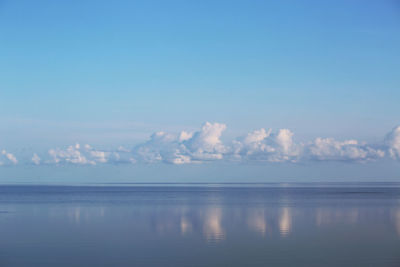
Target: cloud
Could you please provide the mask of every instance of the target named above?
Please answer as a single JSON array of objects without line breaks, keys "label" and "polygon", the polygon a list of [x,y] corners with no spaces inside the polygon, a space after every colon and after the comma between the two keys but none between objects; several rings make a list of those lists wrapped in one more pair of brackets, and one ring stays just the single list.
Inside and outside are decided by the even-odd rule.
[{"label": "cloud", "polygon": [[293,133],[287,129],[280,129],[276,134],[272,134],[270,128],[268,131],[263,128],[250,133],[246,136],[233,141],[232,146],[232,155],[235,160],[244,160],[249,161],[253,160],[271,162],[296,162],[300,156],[302,144],[295,144],[293,140]]},{"label": "cloud", "polygon": [[54,163],[58,164],[61,163],[82,164],[80,165],[90,164],[94,165],[97,164],[93,161],[89,160],[81,153],[80,148],[80,144],[76,144],[75,146],[69,146],[67,149],[63,150],[58,148],[56,149],[49,149],[48,153],[52,159],[46,162],[50,163]]},{"label": "cloud", "polygon": [[391,132],[387,134],[386,139],[385,137],[385,142],[388,147],[388,149],[390,156],[394,159],[399,159],[400,161],[400,126],[396,126],[398,127],[393,128]]},{"label": "cloud", "polygon": [[332,138],[316,138],[313,142],[308,145],[306,151],[307,155],[312,159],[322,161],[358,161],[363,162],[373,160],[384,157],[385,153],[383,150],[374,148],[370,146],[365,144],[361,144],[356,140],[352,140],[338,141]]},{"label": "cloud", "polygon": [[227,150],[220,140],[222,133],[226,128],[225,124],[216,123],[212,124],[212,123],[207,122],[202,126],[201,130],[196,132],[192,135],[182,132],[180,136],[184,135],[187,139],[183,141],[184,147],[188,149],[188,154],[195,160],[205,160],[222,159],[224,154]]},{"label": "cloud", "polygon": [[135,159],[147,163],[154,163],[163,161],[169,163],[173,163],[175,158],[179,158],[179,146],[178,139],[177,135],[167,133],[163,132],[157,132],[150,136],[150,140],[146,142],[135,147],[132,152]]},{"label": "cloud", "polygon": [[2,158],[7,162],[5,162],[1,160],[0,161],[0,165],[11,164],[17,165],[18,161],[14,155],[10,153],[9,153],[5,150],[3,149],[1,152],[2,157],[0,158]]},{"label": "cloud", "polygon": [[[95,165],[98,163],[106,163],[111,161],[114,162],[120,160],[120,155],[116,152],[110,152],[99,150],[93,148],[87,144],[82,147],[79,143],[69,146],[65,149],[55,148],[57,149],[50,149],[48,152],[50,159],[45,162],[48,164],[61,164],[65,163],[69,164],[86,165]],[[35,159],[38,162],[37,164],[34,160],[35,165],[40,163],[40,159],[35,153],[33,160]],[[38,157],[35,158],[35,154]]]},{"label": "cloud", "polygon": [[[49,150],[47,155],[39,157],[35,152],[31,160],[35,165],[44,164],[65,164],[86,165],[109,164],[131,164],[142,163],[151,164],[155,163],[184,164],[203,163],[209,161],[245,162],[274,163],[278,162],[289,163],[319,161],[366,162],[377,160],[388,155],[394,159],[400,159],[400,126],[394,128],[380,144],[369,144],[352,139],[341,141],[331,138],[319,137],[312,141],[303,143],[296,143],[294,133],[288,129],[279,129],[275,131],[264,128],[259,129],[224,144],[220,138],[226,129],[226,125],[222,123],[215,123],[205,122],[199,130],[194,132],[184,131],[173,133],[161,131],[153,133],[147,141],[132,148],[120,147],[108,151],[96,149],[89,145],[82,146],[78,144],[69,146],[63,149],[58,148]],[[17,160],[13,155],[3,150],[1,155],[8,163],[16,164]],[[0,161],[0,165],[5,164]]]},{"label": "cloud", "polygon": [[222,159],[226,149],[220,139],[222,133],[226,128],[225,124],[207,122],[202,126],[201,130],[191,133],[183,131],[178,134],[174,134],[163,132],[156,132],[151,136],[150,140],[143,144],[136,146],[133,150],[134,158],[140,161],[148,163],[162,162],[176,164],[194,163],[204,161]]},{"label": "cloud", "polygon": [[40,165],[40,161],[41,161],[40,157],[35,153],[34,152],[32,159],[31,159],[34,164],[36,165]]}]

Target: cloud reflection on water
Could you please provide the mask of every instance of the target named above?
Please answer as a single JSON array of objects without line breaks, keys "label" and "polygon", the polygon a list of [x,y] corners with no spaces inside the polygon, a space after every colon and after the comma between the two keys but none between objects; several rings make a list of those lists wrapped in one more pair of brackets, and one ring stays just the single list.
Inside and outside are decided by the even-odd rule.
[{"label": "cloud reflection on water", "polygon": [[[104,251],[113,252],[112,259],[138,260],[136,266],[159,255],[167,256],[171,259],[178,259],[174,266],[183,265],[183,261],[192,263],[210,260],[217,254],[229,253],[236,258],[232,262],[242,267],[254,259],[274,259],[271,265],[276,267],[277,259],[296,259],[290,266],[295,265],[300,254],[315,260],[317,255],[323,261],[334,261],[354,254],[365,264],[365,255],[373,255],[386,261],[377,262],[376,266],[383,266],[388,258],[394,263],[398,259],[397,250],[400,240],[400,189],[330,188],[215,188],[148,187],[72,188],[33,187],[30,194],[26,194],[26,187],[5,188],[0,207],[0,229],[4,249],[10,249],[5,255],[20,255],[20,250],[34,251],[40,248],[46,253],[54,248],[52,255],[64,254],[70,258],[70,253],[90,255],[94,258],[104,256]],[[160,261],[153,261],[147,266],[160,266]],[[340,266],[342,262],[336,261],[333,266]],[[197,257],[195,262],[190,259],[193,255]],[[95,266],[104,262],[100,260]],[[219,252],[212,255],[212,251]]]},{"label": "cloud reflection on water", "polygon": [[192,224],[191,224],[190,220],[189,220],[184,216],[182,216],[181,219],[180,224],[181,234],[184,235],[188,233],[192,232],[193,228]]},{"label": "cloud reflection on water", "polygon": [[22,214],[43,220],[47,219],[53,222],[59,222],[84,228],[90,225],[100,226],[125,224],[132,230],[140,229],[140,233],[160,237],[175,236],[181,238],[199,238],[207,242],[218,243],[229,238],[238,238],[246,233],[254,237],[266,239],[286,238],[295,236],[306,231],[312,233],[318,228],[325,230],[334,229],[341,230],[345,227],[352,229],[358,225],[374,224],[379,225],[375,229],[382,231],[391,231],[400,237],[400,206],[394,202],[388,202],[393,206],[383,205],[370,205],[365,201],[372,201],[363,196],[359,199],[359,195],[344,195],[352,200],[348,206],[341,206],[342,200],[334,199],[299,200],[295,203],[292,196],[265,196],[248,196],[247,203],[238,202],[232,195],[226,196],[218,190],[212,190],[206,195],[191,199],[182,193],[176,194],[162,202],[152,196],[145,201],[133,194],[132,201],[106,202],[103,197],[100,202],[61,202],[56,205],[44,206],[36,205],[22,212],[18,211],[21,205],[3,205],[3,210],[16,210],[7,217],[12,217],[18,214]]},{"label": "cloud reflection on water", "polygon": [[283,207],[281,211],[281,215],[279,221],[279,230],[282,236],[287,236],[290,232],[291,231],[292,219],[290,211],[291,210],[287,207]]},{"label": "cloud reflection on water", "polygon": [[212,207],[208,209],[207,209],[205,213],[205,216],[203,224],[203,233],[207,241],[213,241],[217,242],[223,240],[225,237],[225,232],[222,225],[222,211],[220,207]]},{"label": "cloud reflection on water", "polygon": [[[205,240],[212,243],[223,241],[230,235],[236,235],[238,230],[256,232],[261,238],[278,237],[286,237],[306,229],[313,229],[323,227],[335,227],[339,225],[354,225],[369,220],[384,222],[388,216],[395,232],[400,236],[400,209],[396,208],[384,213],[381,209],[371,210],[360,209],[356,207],[349,208],[333,207],[318,207],[308,210],[298,209],[286,206],[276,207],[255,207],[248,209],[242,207],[228,208],[225,205],[214,205],[170,207],[158,208],[151,211],[142,210],[138,213],[133,212],[133,217],[124,218],[141,227],[147,226],[152,233],[160,235],[178,234],[184,237],[199,235]],[[97,207],[78,206],[68,207],[65,211],[69,222],[78,225],[100,220],[112,219],[113,213],[106,212],[111,208],[106,206]],[[63,211],[58,210],[55,214],[53,210],[49,216],[53,218],[59,218]]]},{"label": "cloud reflection on water", "polygon": [[257,209],[250,212],[248,217],[247,218],[247,223],[248,227],[258,233],[262,236],[264,237],[267,231],[268,227],[265,211],[264,209]]}]

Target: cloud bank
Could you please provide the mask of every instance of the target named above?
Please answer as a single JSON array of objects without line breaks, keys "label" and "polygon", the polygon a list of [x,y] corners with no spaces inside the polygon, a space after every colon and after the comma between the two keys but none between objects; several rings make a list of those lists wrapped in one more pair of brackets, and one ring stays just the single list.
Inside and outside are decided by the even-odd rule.
[{"label": "cloud bank", "polygon": [[217,123],[212,124],[208,122],[202,126],[201,130],[192,133],[183,131],[178,134],[174,134],[162,132],[157,132],[152,135],[149,141],[134,148],[132,152],[133,156],[137,161],[150,163],[161,162],[176,164],[195,163],[199,163],[204,161],[217,160],[223,159],[224,155],[228,150],[222,143],[220,139],[222,132],[226,129],[226,125]]},{"label": "cloud bank", "polygon": [[[192,132],[184,131],[172,133],[162,131],[153,133],[147,141],[130,148],[120,146],[116,149],[106,150],[96,149],[89,145],[80,145],[79,143],[62,148],[49,149],[47,153],[40,155],[36,153],[30,156],[29,162],[34,165],[61,165],[65,164],[80,165],[115,164],[152,164],[157,163],[178,164],[194,164],[215,161],[237,162],[282,163],[314,162],[329,161],[352,162],[364,163],[385,158],[395,160],[400,160],[400,126],[393,128],[380,143],[370,144],[353,139],[347,140],[337,140],[333,138],[319,137],[306,143],[296,142],[294,133],[288,129],[274,130],[262,128],[224,143],[221,138],[227,127],[222,123],[213,123],[207,122],[197,131]],[[19,162],[14,155],[2,149],[0,156],[0,165],[14,165]]]},{"label": "cloud bank", "polygon": [[315,141],[309,144],[306,149],[307,149],[306,155],[308,155],[311,159],[323,161],[323,160],[346,161],[358,161],[362,162],[374,160],[385,157],[385,153],[383,149],[375,148],[373,146],[363,143],[360,144],[357,140],[350,140],[338,141],[332,138],[316,138]]},{"label": "cloud bank", "polygon": [[[57,149],[51,149],[48,151],[49,159],[45,160],[44,163],[49,164],[67,164],[90,165],[95,165],[99,163],[118,162],[120,159],[119,154],[116,152],[97,150],[93,148],[87,144],[83,146],[77,143],[77,144],[69,146],[65,149],[55,148]],[[34,154],[32,161],[36,165],[40,164],[40,159],[38,155]]]}]

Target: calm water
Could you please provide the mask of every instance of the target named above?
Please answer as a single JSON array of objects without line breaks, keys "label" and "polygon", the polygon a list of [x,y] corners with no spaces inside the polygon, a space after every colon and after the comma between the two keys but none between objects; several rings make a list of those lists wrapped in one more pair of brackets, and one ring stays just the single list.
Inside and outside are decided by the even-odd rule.
[{"label": "calm water", "polygon": [[285,186],[263,185],[202,185],[190,186],[180,185],[82,186],[0,186],[0,266],[400,266],[400,187],[382,184],[315,186],[299,185]]}]

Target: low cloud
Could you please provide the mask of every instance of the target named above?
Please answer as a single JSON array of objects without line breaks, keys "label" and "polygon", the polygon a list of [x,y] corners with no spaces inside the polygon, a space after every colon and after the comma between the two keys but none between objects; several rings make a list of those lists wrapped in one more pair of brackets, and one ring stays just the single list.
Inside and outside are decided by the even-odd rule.
[{"label": "low cloud", "polygon": [[244,137],[238,139],[232,142],[232,157],[237,160],[255,161],[278,162],[294,162],[298,161],[303,145],[294,143],[293,138],[293,133],[287,129],[282,129],[275,133],[270,130],[266,130],[262,128],[248,134]]},{"label": "low cloud", "polygon": [[11,164],[16,165],[18,162],[17,158],[12,154],[3,149],[1,152],[0,161],[0,165],[9,165]]},{"label": "low cloud", "polygon": [[[294,133],[288,129],[279,129],[275,131],[263,128],[253,131],[230,142],[223,143],[221,137],[226,128],[226,124],[206,122],[198,131],[191,132],[183,131],[176,133],[172,133],[161,131],[152,134],[148,140],[131,148],[121,146],[113,150],[98,150],[87,144],[83,145],[77,144],[62,148],[50,149],[46,155],[33,154],[31,160],[35,165],[46,164],[54,164],[59,165],[64,164],[83,165],[112,164],[134,164],[139,163],[152,164],[157,163],[178,164],[202,163],[210,161],[275,163],[280,162],[294,163],[299,162],[337,161],[344,162],[357,162],[364,163],[377,160],[385,157],[400,160],[400,126],[396,127],[378,144],[370,144],[353,139],[347,140],[337,140],[333,138],[327,138],[319,137],[312,141],[303,143],[296,142]],[[18,162],[13,155],[3,150],[1,156],[0,164],[14,164]]]},{"label": "low cloud", "polygon": [[161,162],[176,164],[194,163],[198,162],[223,159],[223,156],[227,149],[222,143],[220,139],[222,133],[226,128],[226,124],[212,123],[207,122],[202,126],[201,130],[192,133],[183,131],[178,134],[174,134],[163,132],[154,133],[151,137],[149,141],[135,147],[132,152],[136,160],[148,163]]},{"label": "low cloud", "polygon": [[[95,165],[99,163],[103,163],[114,162],[120,160],[120,155],[116,152],[111,152],[107,151],[97,150],[93,148],[88,144],[81,146],[78,142],[77,144],[69,146],[65,149],[55,148],[57,149],[51,149],[48,151],[49,159],[43,162],[47,164],[65,164],[88,165]],[[40,164],[40,158],[35,154],[32,160],[36,165]]]},{"label": "low cloud", "polygon": [[41,160],[39,156],[35,153],[34,152],[32,159],[31,159],[34,164],[36,165],[40,165]]},{"label": "low cloud", "polygon": [[388,150],[390,155],[393,159],[397,159],[400,160],[400,126],[398,126],[394,128],[393,129],[390,133],[388,133],[385,139],[385,142],[388,147]]},{"label": "low cloud", "polygon": [[355,161],[364,162],[374,160],[381,158],[385,156],[384,150],[375,148],[369,145],[361,143],[361,144],[356,140],[352,140],[338,141],[332,138],[316,138],[313,142],[308,145],[306,151],[306,156],[313,160],[326,161],[328,160],[333,161]]}]

